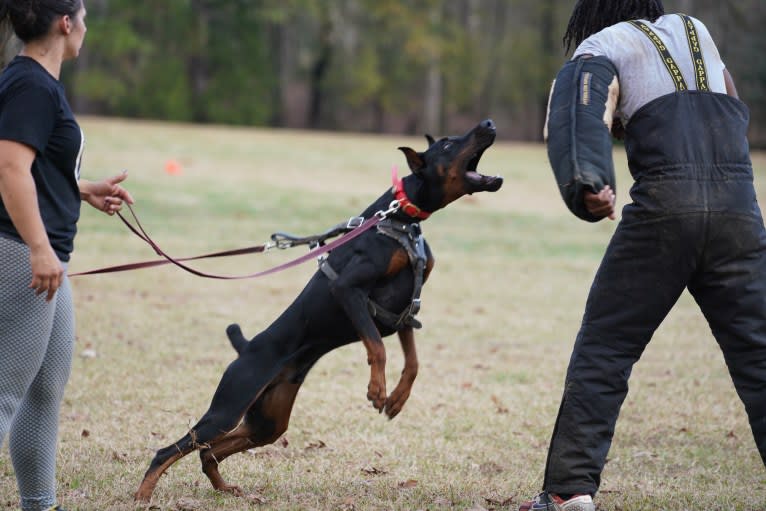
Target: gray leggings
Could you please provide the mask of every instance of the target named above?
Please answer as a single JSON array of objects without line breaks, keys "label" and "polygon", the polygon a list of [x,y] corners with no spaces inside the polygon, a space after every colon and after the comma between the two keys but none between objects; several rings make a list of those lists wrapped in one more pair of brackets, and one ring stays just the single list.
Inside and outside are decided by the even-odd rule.
[{"label": "gray leggings", "polygon": [[37,296],[29,287],[31,276],[28,247],[22,243],[0,237],[0,446],[8,433],[10,453],[19,489],[22,509],[34,511],[46,509],[56,503],[56,482],[55,478],[59,408],[70,372],[75,333],[74,328],[74,313],[69,282],[66,277],[51,302],[45,302],[45,294]]}]

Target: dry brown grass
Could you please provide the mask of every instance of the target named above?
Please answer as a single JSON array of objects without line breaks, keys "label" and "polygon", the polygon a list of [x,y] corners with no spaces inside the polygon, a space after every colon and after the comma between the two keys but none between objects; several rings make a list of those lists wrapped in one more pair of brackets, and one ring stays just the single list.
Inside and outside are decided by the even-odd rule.
[{"label": "dry brown grass", "polygon": [[[422,330],[415,333],[422,367],[411,398],[401,415],[391,422],[375,412],[365,399],[368,370],[361,344],[344,347],[323,358],[309,375],[299,395],[284,442],[235,456],[220,465],[225,478],[245,489],[247,499],[212,492],[195,455],[181,460],[159,481],[152,509],[303,510],[511,509],[540,486],[547,445],[560,398],[564,373],[590,282],[615,223],[584,224],[569,214],[558,197],[542,146],[499,142],[484,155],[482,170],[506,176],[501,192],[464,198],[423,225],[438,266],[423,293]],[[223,369],[235,357],[223,334],[228,323],[239,322],[249,337],[266,327],[294,298],[316,266],[309,264],[264,279],[224,282],[200,279],[168,267],[121,274],[74,278],[78,320],[77,356],[62,412],[59,472],[61,502],[72,510],[134,510],[132,496],[155,450],[181,437],[206,408]],[[397,145],[424,146],[424,139],[190,126],[87,119],[86,177],[97,177],[127,167],[139,215],[159,243],[176,256],[262,243],[277,229],[309,235],[357,213],[389,185],[390,165],[405,166]],[[598,499],[602,510],[766,509],[766,472],[756,452],[746,418],[707,325],[691,299],[684,294],[635,368]],[[85,209],[70,271],[154,257],[152,251],[114,220]],[[257,271],[304,253],[297,250],[204,263],[199,267],[231,274]],[[14,507],[16,487],[6,449],[0,455],[0,506]],[[396,381],[402,362],[397,340],[388,341],[388,385]],[[620,150],[616,151],[620,203],[625,204],[630,181]],[[755,154],[759,196],[766,190],[766,157]],[[170,177],[162,169],[168,158],[180,161],[184,175]]]}]

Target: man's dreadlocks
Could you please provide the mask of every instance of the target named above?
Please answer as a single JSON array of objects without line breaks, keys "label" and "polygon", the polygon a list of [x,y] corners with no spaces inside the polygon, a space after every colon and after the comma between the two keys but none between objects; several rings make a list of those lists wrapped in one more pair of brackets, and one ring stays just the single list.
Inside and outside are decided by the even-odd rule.
[{"label": "man's dreadlocks", "polygon": [[578,0],[569,21],[563,40],[567,54],[572,49],[577,47],[583,40],[605,28],[619,22],[637,19],[645,19],[652,22],[665,13],[663,4],[661,0]]}]

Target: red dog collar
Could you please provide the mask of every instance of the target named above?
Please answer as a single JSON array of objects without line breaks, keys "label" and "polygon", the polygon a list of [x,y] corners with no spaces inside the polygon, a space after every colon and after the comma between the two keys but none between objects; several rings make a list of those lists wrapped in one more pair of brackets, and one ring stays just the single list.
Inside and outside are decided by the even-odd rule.
[{"label": "red dog collar", "polygon": [[400,209],[406,214],[412,217],[422,220],[427,219],[431,213],[424,211],[409,200],[404,190],[402,179],[398,178],[397,171],[397,166],[392,166],[392,178],[393,186],[392,191],[400,205]]}]

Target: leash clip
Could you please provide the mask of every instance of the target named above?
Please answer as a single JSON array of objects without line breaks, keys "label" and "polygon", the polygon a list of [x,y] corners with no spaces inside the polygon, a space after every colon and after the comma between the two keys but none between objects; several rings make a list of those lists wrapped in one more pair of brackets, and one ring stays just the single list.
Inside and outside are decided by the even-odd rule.
[{"label": "leash clip", "polygon": [[382,220],[394,213],[398,211],[401,205],[400,200],[394,200],[389,204],[389,209],[385,211],[381,210],[375,213],[375,216]]},{"label": "leash clip", "polygon": [[271,235],[271,242],[266,243],[266,250],[274,248],[278,248],[282,250],[294,247],[294,242],[296,238],[283,232],[278,232]]}]

